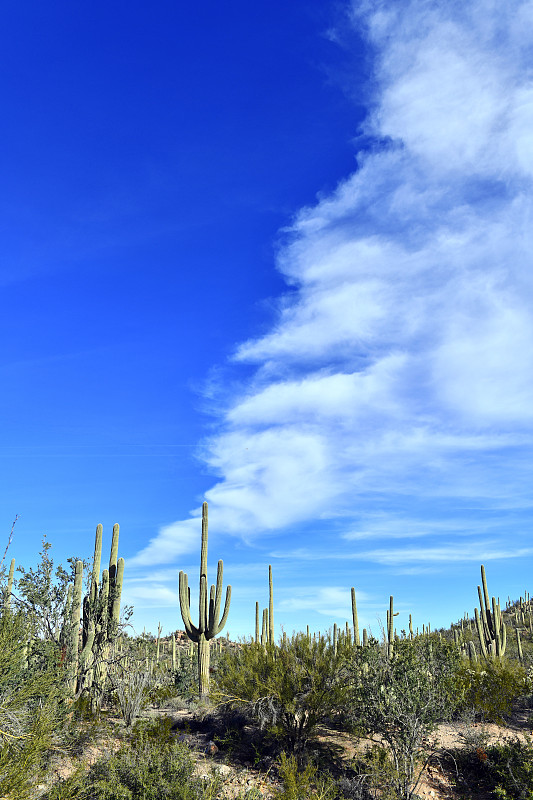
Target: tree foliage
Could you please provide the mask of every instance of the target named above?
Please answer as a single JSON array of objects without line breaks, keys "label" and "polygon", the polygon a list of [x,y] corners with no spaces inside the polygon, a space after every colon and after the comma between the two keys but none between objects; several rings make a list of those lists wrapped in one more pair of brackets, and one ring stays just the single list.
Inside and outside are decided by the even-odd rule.
[{"label": "tree foliage", "polygon": [[272,644],[245,643],[237,650],[222,656],[217,669],[216,687],[211,696],[216,702],[244,705],[261,724],[276,727],[282,734],[289,749],[300,754],[316,725],[341,706],[346,696],[345,682],[340,678],[344,657],[340,648],[336,653],[326,640],[321,637],[316,641],[299,632],[278,645]]},{"label": "tree foliage", "polygon": [[356,726],[370,736],[377,735],[387,744],[393,764],[392,779],[395,793],[406,800],[414,795],[421,774],[420,765],[427,757],[426,739],[437,723],[450,717],[456,707],[453,680],[461,656],[453,645],[432,636],[413,641],[405,640],[396,641],[392,657],[377,643],[370,647],[358,648],[353,651],[350,668],[351,678],[351,717]]}]

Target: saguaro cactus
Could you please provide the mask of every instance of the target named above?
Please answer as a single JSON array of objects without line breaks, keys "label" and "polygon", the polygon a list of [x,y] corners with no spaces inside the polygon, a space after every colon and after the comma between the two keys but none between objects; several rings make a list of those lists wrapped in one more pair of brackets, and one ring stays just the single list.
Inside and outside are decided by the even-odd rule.
[{"label": "saguaro cactus", "polygon": [[481,570],[482,586],[478,586],[478,593],[481,615],[476,606],[475,611],[476,625],[480,641],[481,652],[486,659],[490,657],[495,658],[502,659],[504,655],[506,647],[506,627],[502,619],[499,602],[497,603],[495,597],[492,597],[492,612],[488,593],[485,569],[481,564]]},{"label": "saguaro cactus", "polygon": [[227,586],[224,611],[219,622],[222,593],[223,571],[223,561],[219,560],[218,565],[216,587],[212,584],[208,601],[207,580],[208,509],[208,503],[204,502],[202,508],[202,525],[199,600],[199,619],[198,626],[193,625],[190,613],[190,593],[187,574],[181,570],[179,574],[179,596],[181,613],[188,638],[197,644],[198,654],[199,696],[204,697],[209,693],[209,664],[210,658],[209,643],[224,627],[228,616],[231,596],[231,586]]},{"label": "saguaro cactus", "polygon": [[124,570],[124,558],[118,559],[119,525],[115,523],[113,530],[109,569],[103,570],[101,584],[99,589],[99,580],[102,546],[102,525],[97,525],[96,532],[92,576],[89,594],[83,600],[82,646],[79,657],[78,694],[85,689],[90,689],[94,675],[93,666],[98,665],[100,681],[104,681],[107,673],[106,664],[110,645],[117,635],[120,615],[120,604]]},{"label": "saguaro cactus", "polygon": [[352,613],[353,627],[354,643],[356,646],[360,646],[359,626],[358,621],[358,616],[356,600],[355,589],[356,588],[352,587],[351,588]]},{"label": "saguaro cactus", "polygon": [[273,566],[269,565],[269,600],[268,621],[269,625],[268,636],[268,640],[270,644],[275,644],[274,633],[274,617],[273,594],[273,586],[272,567]]}]

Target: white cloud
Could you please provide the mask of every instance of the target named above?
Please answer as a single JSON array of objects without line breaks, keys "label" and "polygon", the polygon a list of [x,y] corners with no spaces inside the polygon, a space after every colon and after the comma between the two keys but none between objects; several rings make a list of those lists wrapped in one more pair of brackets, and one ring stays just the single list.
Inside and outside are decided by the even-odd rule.
[{"label": "white cloud", "polygon": [[197,550],[201,531],[201,512],[200,515],[187,520],[180,521],[161,527],[157,535],[149,540],[149,544],[135,556],[127,560],[127,567],[142,567],[174,561],[180,556]]},{"label": "white cloud", "polygon": [[[514,0],[504,8],[491,0],[425,2],[421,0],[380,1],[353,5],[356,24],[364,26],[375,53],[374,97],[364,131],[375,139],[372,148],[358,155],[358,169],[331,194],[296,215],[277,265],[293,291],[281,300],[277,317],[267,335],[241,343],[233,363],[250,362],[256,370],[239,391],[224,398],[215,433],[204,444],[204,462],[220,478],[206,494],[219,530],[249,538],[314,519],[346,518],[353,532],[353,520],[368,513],[379,494],[384,516],[397,514],[398,498],[449,498],[451,508],[469,500],[486,508],[530,507],[533,388],[533,139],[533,83],[530,76],[533,2]],[[189,551],[198,538],[196,518],[166,527],[135,560],[155,564]],[[392,552],[393,563],[470,559],[468,548],[446,547],[425,552],[412,548]],[[495,547],[492,553],[518,557],[522,551]],[[376,549],[373,558],[383,564],[389,556]]]},{"label": "white cloud", "polygon": [[[340,587],[326,587],[321,588],[313,587],[304,587],[294,591],[294,596],[279,601],[279,611],[298,611],[309,610],[326,616],[351,620],[352,616],[351,596],[350,591]],[[367,605],[365,593],[356,592],[356,598],[358,606]]]},{"label": "white cloud", "polygon": [[124,605],[134,605],[136,609],[145,608],[161,608],[170,607],[179,609],[179,597],[177,592],[171,590],[167,587],[155,584],[148,586],[139,586],[129,581],[123,592],[122,601]]},{"label": "white cloud", "polygon": [[492,560],[529,557],[533,552],[533,548],[523,548],[512,546],[501,546],[500,542],[488,541],[490,542],[458,544],[455,542],[437,547],[405,547],[394,549],[377,549],[360,553],[359,557],[363,560],[369,560],[385,565],[392,566],[408,564],[439,562],[443,563],[473,561],[477,563]]}]

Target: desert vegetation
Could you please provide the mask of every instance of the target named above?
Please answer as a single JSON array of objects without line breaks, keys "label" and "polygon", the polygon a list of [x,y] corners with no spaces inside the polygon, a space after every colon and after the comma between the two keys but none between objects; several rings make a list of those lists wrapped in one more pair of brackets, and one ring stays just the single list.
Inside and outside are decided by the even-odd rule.
[{"label": "desert vegetation", "polygon": [[[27,569],[2,561],[0,612],[0,799],[185,800],[196,798],[358,798],[475,797],[533,798],[533,743],[530,737],[533,687],[533,605],[528,594],[502,607],[490,594],[483,565],[478,593],[479,607],[444,630],[414,629],[411,618],[407,630],[395,631],[394,597],[390,599],[380,640],[359,629],[355,588],[351,589],[352,619],[324,633],[297,632],[274,639],[274,587],[272,569],[268,569],[269,603],[261,615],[257,604],[255,635],[235,643],[220,635],[230,612],[231,586],[222,612],[223,564],[219,561],[216,586],[207,587],[207,507],[204,503],[201,540],[199,624],[192,622],[187,575],[180,573],[180,602],[184,628],[164,636],[158,623],[155,633],[133,634],[127,623],[131,609],[120,607],[125,562],[118,558],[119,527],[114,526],[109,565],[101,573],[102,527],[97,527],[92,563],[72,557],[66,566],[55,566],[45,539],[36,568]],[[443,730],[456,733],[443,745]]]}]

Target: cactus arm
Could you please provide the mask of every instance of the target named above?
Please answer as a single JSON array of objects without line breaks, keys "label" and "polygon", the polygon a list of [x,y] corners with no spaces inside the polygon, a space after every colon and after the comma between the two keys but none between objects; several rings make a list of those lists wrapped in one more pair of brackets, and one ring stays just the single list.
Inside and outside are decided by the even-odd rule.
[{"label": "cactus arm", "polygon": [[216,611],[216,590],[214,585],[212,585],[210,590],[209,609],[209,617],[208,622],[207,631],[212,631],[215,626],[215,621],[218,615]]},{"label": "cactus arm", "polygon": [[217,574],[216,589],[213,622],[213,627],[210,623],[210,629],[213,630],[218,626],[218,620],[220,616],[221,601],[223,588],[223,561],[219,559],[217,567]]},{"label": "cactus arm", "polygon": [[113,583],[117,570],[118,549],[119,539],[119,525],[117,522],[113,527],[112,541],[110,555],[109,568],[110,586]]},{"label": "cactus arm", "polygon": [[187,635],[190,640],[194,642],[198,642],[200,631],[193,625],[190,614],[190,595],[187,574],[180,570],[179,577],[179,592],[180,608]]},{"label": "cactus arm", "polygon": [[222,631],[226,623],[229,613],[231,597],[231,585],[227,585],[225,603],[223,614],[219,624],[217,625],[215,630],[212,636],[215,636]]},{"label": "cactus arm", "polygon": [[474,609],[475,613],[475,618],[476,626],[480,642],[480,647],[482,654],[485,659],[488,659],[488,655],[485,638],[485,633],[483,628],[483,624],[477,607]]},{"label": "cactus arm", "polygon": [[116,635],[120,619],[120,612],[121,594],[123,585],[124,565],[124,558],[119,558],[114,582],[112,599],[111,612],[112,636]]},{"label": "cactus arm", "polygon": [[92,604],[96,602],[100,571],[102,548],[102,540],[103,526],[99,523],[96,528],[94,557],[90,592],[90,600]]},{"label": "cactus arm", "polygon": [[490,609],[490,604],[486,576],[484,565],[481,565],[481,573],[483,590],[484,602],[486,609]]}]

